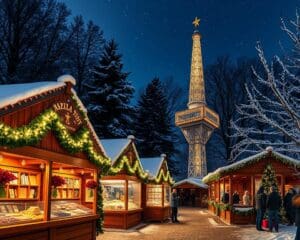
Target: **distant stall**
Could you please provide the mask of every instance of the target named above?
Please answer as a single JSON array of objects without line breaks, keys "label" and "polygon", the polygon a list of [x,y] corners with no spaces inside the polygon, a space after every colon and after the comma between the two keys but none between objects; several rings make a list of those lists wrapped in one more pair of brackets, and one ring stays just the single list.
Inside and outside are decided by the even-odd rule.
[{"label": "distant stall", "polygon": [[205,183],[203,183],[202,179],[198,178],[189,178],[176,182],[173,186],[173,188],[176,188],[179,196],[180,196],[180,206],[204,207],[207,207],[207,203],[208,187]]},{"label": "distant stall", "polygon": [[147,184],[143,183],[142,200],[144,210],[143,215],[144,220],[149,221],[164,221],[170,217],[170,204],[171,186],[173,182],[172,178],[168,169],[166,155],[162,153],[161,157],[145,158],[141,158],[141,162],[144,170],[149,174],[149,178]]},{"label": "distant stall", "polygon": [[142,182],[147,180],[148,175],[142,168],[134,142],[134,136],[130,136],[126,139],[105,139],[101,141],[108,156],[111,158],[112,164],[110,175],[103,177],[101,181],[103,190],[104,222],[104,227],[109,228],[119,228],[126,229],[134,226],[140,223],[142,219]]},{"label": "distant stall", "polygon": [[[232,164],[224,167],[222,167],[204,177],[203,180],[209,186],[208,191],[209,194],[208,199],[209,204],[208,209],[219,216],[228,223],[237,224],[247,224],[255,222],[255,194],[260,186],[263,173],[267,166],[272,166],[276,174],[280,194],[284,196],[290,187],[300,187],[300,179],[295,174],[295,172],[300,170],[300,164],[299,160],[293,159],[274,151],[269,146],[265,151]],[[250,197],[250,204],[244,205],[242,199],[244,192],[248,190]],[[241,200],[237,203],[233,204],[233,200],[232,196],[236,190]],[[227,190],[229,199],[227,204],[222,203],[222,196]]]}]

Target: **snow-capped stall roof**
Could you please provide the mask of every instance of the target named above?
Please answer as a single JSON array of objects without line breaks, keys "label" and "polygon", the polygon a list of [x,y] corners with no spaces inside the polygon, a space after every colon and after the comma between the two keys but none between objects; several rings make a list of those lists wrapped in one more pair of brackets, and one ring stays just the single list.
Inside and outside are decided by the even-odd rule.
[{"label": "snow-capped stall roof", "polygon": [[219,179],[222,176],[229,173],[247,166],[253,163],[255,163],[266,157],[270,156],[285,164],[295,167],[300,168],[300,161],[287,156],[282,154],[275,151],[270,147],[267,147],[266,150],[262,151],[262,152],[246,158],[237,162],[234,163],[227,166],[221,167],[216,170],[215,171],[210,173],[203,178],[203,182],[207,183],[211,181]]},{"label": "snow-capped stall roof", "polygon": [[205,184],[201,178],[197,178],[192,177],[188,178],[187,178],[177,182],[173,185],[173,187],[177,187],[181,185],[181,184],[185,184],[186,183],[194,185],[198,187],[207,189],[208,187],[209,186]]},{"label": "snow-capped stall roof", "polygon": [[[19,102],[30,98],[39,95],[55,90],[62,87],[66,86],[67,82],[70,82],[74,87],[76,84],[76,80],[70,75],[63,75],[59,77],[58,76],[57,81],[48,81],[28,83],[14,84],[8,84],[0,85],[0,109],[10,105],[13,105]],[[105,157],[106,155],[105,151],[102,145],[92,125],[87,116],[86,117],[86,121],[90,130],[91,130],[93,136]],[[73,95],[80,108],[86,115],[87,111],[83,104],[77,95],[75,90],[71,89]]]},{"label": "snow-capped stall roof", "polygon": [[8,105],[12,105],[18,102],[34,96],[65,86],[65,82],[53,82],[47,81],[45,82],[26,83],[22,84],[10,84],[0,85],[0,108],[2,108],[8,106]]},{"label": "snow-capped stall roof", "polygon": [[105,139],[101,140],[101,142],[108,156],[112,161],[112,163],[114,163],[131,142],[131,139],[125,138],[121,138],[123,139]]},{"label": "snow-capped stall roof", "polygon": [[162,165],[165,158],[161,156],[161,157],[143,158],[140,159],[143,169],[147,172],[149,172],[151,178],[152,177],[157,177],[159,173],[159,171]]}]

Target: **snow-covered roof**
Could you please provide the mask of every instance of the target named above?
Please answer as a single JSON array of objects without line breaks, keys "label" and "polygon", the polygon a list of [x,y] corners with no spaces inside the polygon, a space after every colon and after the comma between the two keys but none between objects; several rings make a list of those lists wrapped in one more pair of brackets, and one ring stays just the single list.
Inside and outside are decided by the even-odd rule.
[{"label": "snow-covered roof", "polygon": [[[43,94],[47,92],[55,90],[62,87],[66,86],[67,82],[70,82],[74,87],[77,81],[70,75],[63,75],[58,77],[57,81],[48,81],[28,83],[14,84],[8,84],[0,85],[0,109],[7,106],[15,104],[19,102],[35,96]],[[86,115],[86,120],[87,124],[93,135],[98,145],[106,157],[105,151],[102,145],[91,123]],[[80,109],[86,114],[87,111],[83,104],[77,95],[75,90],[71,89],[73,95]]]},{"label": "snow-covered roof", "polygon": [[277,152],[272,150],[272,148],[268,147],[268,148],[260,153],[254,155],[229,165],[222,167],[219,168],[213,172],[210,173],[203,178],[203,182],[207,183],[211,181],[219,179],[221,176],[242,168],[247,166],[253,163],[255,163],[269,156],[274,158],[280,161],[285,164],[299,168],[300,168],[300,161],[287,156]]},{"label": "snow-covered roof", "polygon": [[65,82],[51,82],[47,81],[45,82],[26,83],[20,84],[10,84],[0,85],[0,108],[2,108],[8,106],[8,105],[12,105],[18,102],[34,96],[65,86]]},{"label": "snow-covered roof", "polygon": [[150,177],[153,178],[157,177],[159,173],[159,171],[162,165],[165,158],[161,156],[161,157],[143,158],[140,159],[143,169],[147,172],[149,172]]},{"label": "snow-covered roof", "polygon": [[189,177],[191,178],[187,178],[177,182],[173,185],[173,187],[177,187],[181,185],[181,184],[185,184],[186,183],[194,185],[198,187],[207,189],[208,187],[209,186],[205,184],[201,178],[197,178]]},{"label": "snow-covered roof", "polygon": [[125,138],[121,138],[123,139],[105,139],[101,140],[101,142],[104,148],[107,155],[112,161],[113,164],[118,158],[119,158],[122,153],[127,147],[131,142],[131,139]]}]

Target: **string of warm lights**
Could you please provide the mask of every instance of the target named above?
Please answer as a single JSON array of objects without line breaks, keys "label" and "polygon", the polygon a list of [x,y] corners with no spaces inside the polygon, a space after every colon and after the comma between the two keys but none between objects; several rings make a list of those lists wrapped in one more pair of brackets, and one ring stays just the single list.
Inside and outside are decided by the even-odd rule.
[{"label": "string of warm lights", "polygon": [[154,182],[158,184],[158,183],[167,182],[171,185],[175,184],[174,183],[174,182],[171,176],[169,171],[165,172],[167,173],[165,174],[163,169],[161,169],[158,176],[156,178],[155,176]]},{"label": "string of warm lights", "polygon": [[135,162],[131,168],[131,166],[130,162],[127,156],[123,156],[117,163],[116,165],[111,167],[109,171],[110,174],[116,174],[123,170],[124,169],[126,170],[128,174],[132,175],[136,174],[144,181],[148,179],[148,173],[143,170],[139,161],[137,159]]},{"label": "string of warm lights", "polygon": [[13,147],[18,147],[32,145],[36,145],[50,130],[54,131],[54,132],[60,143],[62,147],[70,153],[74,153],[83,152],[87,153],[89,160],[101,168],[102,172],[106,172],[110,166],[110,160],[99,154],[94,150],[93,143],[90,137],[90,134],[87,128],[82,127],[76,134],[71,135],[67,129],[62,123],[57,113],[52,110],[53,109],[48,109],[34,119],[27,125],[17,128],[13,128],[3,123],[0,123],[0,145],[15,148]]}]

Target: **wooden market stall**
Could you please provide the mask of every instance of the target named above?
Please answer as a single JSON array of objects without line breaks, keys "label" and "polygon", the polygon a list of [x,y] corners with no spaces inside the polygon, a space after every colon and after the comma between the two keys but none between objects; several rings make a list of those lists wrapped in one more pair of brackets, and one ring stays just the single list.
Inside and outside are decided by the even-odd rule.
[{"label": "wooden market stall", "polygon": [[0,85],[0,195],[0,239],[12,240],[19,239],[60,240],[73,238],[85,240],[95,240],[96,236],[97,206],[97,184],[99,169],[110,167],[110,162],[105,156],[101,145],[86,115],[85,109],[72,88],[76,81],[70,76],[66,75],[59,78],[57,82],[40,82],[24,84]]},{"label": "wooden market stall", "polygon": [[171,188],[173,181],[168,168],[166,155],[162,153],[161,157],[145,158],[141,158],[141,162],[144,170],[149,174],[149,178],[147,184],[143,184],[142,198],[143,210],[144,208],[143,216],[144,220],[149,221],[163,221],[170,218],[170,202]]},{"label": "wooden market stall", "polygon": [[[212,212],[216,213],[223,220],[230,224],[247,224],[255,222],[255,195],[258,189],[261,185],[261,181],[263,173],[267,166],[272,166],[275,172],[281,196],[285,195],[289,188],[294,187],[300,187],[300,179],[295,175],[296,170],[300,171],[300,162],[297,160],[276,152],[269,146],[265,151],[232,164],[224,167],[222,167],[204,177],[203,180],[209,187],[209,204],[208,209]],[[245,191],[248,191],[250,195],[250,204],[245,205],[242,201],[242,198]],[[233,204],[232,194],[237,190],[241,202]],[[228,192],[229,200],[228,204],[222,203],[222,195],[226,191]]]},{"label": "wooden market stall", "polygon": [[104,220],[104,227],[109,228],[116,228],[127,229],[141,223],[142,219],[142,182],[147,180],[148,174],[143,170],[134,142],[134,137],[129,135],[127,139],[105,139],[101,141],[107,154],[110,158],[112,162],[112,167],[109,175],[102,178],[101,182],[103,190]]},{"label": "wooden market stall", "polygon": [[194,178],[190,177],[191,178],[184,179],[175,183],[172,187],[177,189],[177,192],[180,197],[180,206],[204,207],[207,207],[208,186],[204,183],[203,183],[202,179],[198,178]]}]

